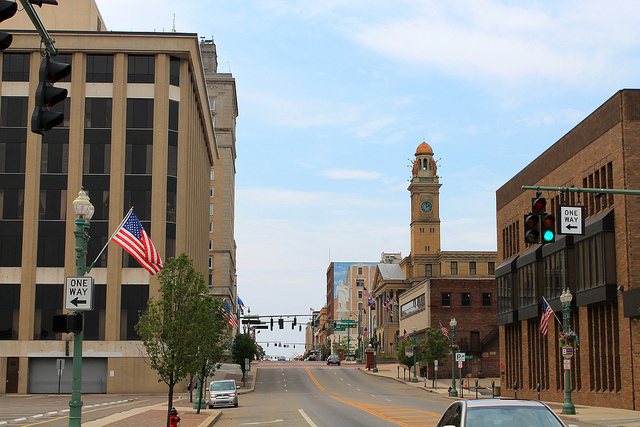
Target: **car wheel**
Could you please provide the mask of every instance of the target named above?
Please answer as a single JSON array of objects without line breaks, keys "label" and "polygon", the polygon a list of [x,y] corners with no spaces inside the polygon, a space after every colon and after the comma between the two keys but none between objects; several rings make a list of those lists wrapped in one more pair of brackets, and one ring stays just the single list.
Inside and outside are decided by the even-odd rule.
[{"label": "car wheel", "polygon": [[213,405],[209,404],[208,407],[209,409],[213,409]]},{"label": "car wheel", "polygon": [[234,407],[238,407],[238,403],[237,401],[234,405]]}]

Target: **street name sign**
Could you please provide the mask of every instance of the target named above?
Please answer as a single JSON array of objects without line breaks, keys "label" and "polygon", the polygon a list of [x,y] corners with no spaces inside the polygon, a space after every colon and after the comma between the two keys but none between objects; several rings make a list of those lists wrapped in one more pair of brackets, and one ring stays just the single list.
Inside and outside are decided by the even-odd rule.
[{"label": "street name sign", "polygon": [[338,326],[342,327],[343,329],[346,328],[357,328],[357,324],[355,323],[343,323]]},{"label": "street name sign", "polygon": [[65,309],[69,311],[93,311],[93,300],[94,278],[87,276],[82,276],[80,277],[66,277]]},{"label": "street name sign", "polygon": [[464,362],[465,360],[465,353],[456,353],[456,361],[459,362]]},{"label": "street name sign", "polygon": [[585,209],[583,206],[559,206],[558,211],[558,215],[559,219],[558,226],[559,227],[558,234],[573,235],[584,235]]}]

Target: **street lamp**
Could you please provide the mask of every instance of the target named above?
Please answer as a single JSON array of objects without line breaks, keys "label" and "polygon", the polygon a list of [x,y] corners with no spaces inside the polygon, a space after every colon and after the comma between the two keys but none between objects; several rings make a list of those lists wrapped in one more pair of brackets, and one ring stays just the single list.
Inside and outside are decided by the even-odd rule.
[{"label": "street lamp", "polygon": [[458,397],[458,393],[456,389],[455,376],[455,359],[456,355],[454,347],[455,341],[455,331],[457,324],[456,318],[452,318],[450,322],[451,331],[452,365],[452,385],[450,393],[450,397]]},{"label": "street lamp", "polygon": [[413,367],[414,375],[412,381],[412,383],[417,383],[418,381],[416,374],[416,327],[414,324],[413,329]]},{"label": "street lamp", "polygon": [[[564,333],[569,335],[570,329],[570,317],[571,303],[573,296],[567,288],[560,296],[560,300],[562,304],[563,324]],[[562,414],[573,415],[575,414],[575,407],[571,399],[571,381],[570,370],[565,365],[565,398],[562,410]]]},{"label": "street lamp", "polygon": [[[76,227],[75,232],[76,270],[77,276],[83,276],[92,268],[86,266],[86,259],[88,243],[90,237],[88,233],[89,226],[89,221],[92,217],[94,213],[94,207],[91,203],[87,194],[82,187],[76,199],[72,203],[73,210],[76,215],[75,223]],[[83,404],[81,397],[82,353],[82,348],[84,329],[74,334],[73,372],[71,400],[69,402],[69,427],[81,427],[81,408]],[[76,316],[82,316],[82,311],[76,311]]]}]

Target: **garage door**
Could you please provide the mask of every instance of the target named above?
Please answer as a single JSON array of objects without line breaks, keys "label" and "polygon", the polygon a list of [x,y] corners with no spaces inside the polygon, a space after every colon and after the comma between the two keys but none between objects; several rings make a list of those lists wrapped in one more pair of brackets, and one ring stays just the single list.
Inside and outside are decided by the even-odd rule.
[{"label": "garage door", "polygon": [[[39,393],[56,394],[60,389],[60,393],[69,394],[72,390],[73,358],[63,358],[64,362],[64,368],[60,377],[58,376],[57,363],[58,358],[29,358],[29,393]],[[83,394],[89,394],[106,393],[107,373],[107,358],[83,358],[82,363],[82,379],[81,390]]]}]

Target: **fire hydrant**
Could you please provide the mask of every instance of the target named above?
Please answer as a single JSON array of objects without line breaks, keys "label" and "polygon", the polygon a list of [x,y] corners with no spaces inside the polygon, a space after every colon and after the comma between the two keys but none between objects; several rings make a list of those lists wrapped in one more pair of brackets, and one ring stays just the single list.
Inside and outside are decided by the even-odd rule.
[{"label": "fire hydrant", "polygon": [[170,420],[169,418],[170,423],[170,427],[177,427],[181,420],[175,407],[174,407],[170,410],[169,415],[170,413]]}]

